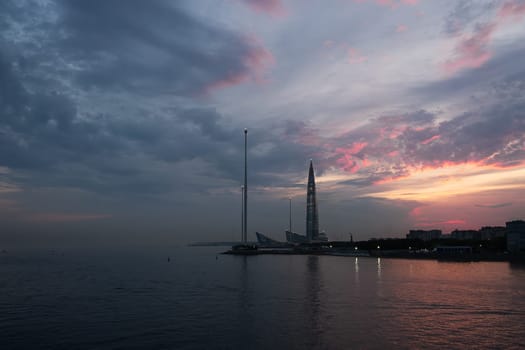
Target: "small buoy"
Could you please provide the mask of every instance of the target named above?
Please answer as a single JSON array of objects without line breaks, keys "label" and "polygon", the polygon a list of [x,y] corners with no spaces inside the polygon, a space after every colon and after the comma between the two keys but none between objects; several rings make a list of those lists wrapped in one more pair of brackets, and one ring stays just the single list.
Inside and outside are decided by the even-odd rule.
[{"label": "small buoy", "polygon": [[168,257],[168,262],[170,262],[170,257]]},{"label": "small buoy", "polygon": [[218,255],[216,255],[216,260],[218,260]]}]

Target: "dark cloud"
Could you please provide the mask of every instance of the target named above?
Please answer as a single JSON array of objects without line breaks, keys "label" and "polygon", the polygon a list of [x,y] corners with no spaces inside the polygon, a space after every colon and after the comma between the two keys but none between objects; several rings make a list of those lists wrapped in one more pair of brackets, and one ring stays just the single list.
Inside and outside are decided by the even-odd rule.
[{"label": "dark cloud", "polygon": [[193,94],[203,92],[207,87],[235,77],[250,75],[250,69],[247,58],[259,49],[257,44],[237,34],[198,19],[182,9],[175,2],[162,0],[145,2],[138,0],[123,1],[115,0],[106,0],[83,1],[59,1],[62,8],[61,17],[58,24],[65,33],[65,38],[58,43],[61,52],[69,61],[77,63],[82,69],[75,74],[78,80],[83,86],[107,89],[138,90],[142,93],[149,94],[167,93],[172,94]]},{"label": "dark cloud", "polygon": [[0,91],[0,109],[2,116],[0,123],[0,141],[3,151],[0,155],[0,165],[16,168],[48,168],[63,162],[80,162],[87,158],[102,153],[113,154],[123,147],[116,146],[121,142],[107,133],[102,122],[98,118],[84,119],[79,119],[77,108],[74,102],[68,95],[55,91],[29,91],[23,84],[22,72],[17,72],[11,62],[7,61],[5,56],[0,55],[0,80],[3,87]]},{"label": "dark cloud", "polygon": [[[209,108],[185,108],[170,109],[166,115],[156,114],[140,114],[132,117],[79,112],[72,98],[59,92],[45,93],[28,91],[22,84],[22,79],[8,62],[2,57],[0,68],[1,84],[9,88],[0,90],[0,108],[3,117],[0,123],[0,144],[3,151],[0,155],[0,165],[31,172],[33,176],[25,180],[34,184],[82,188],[87,190],[108,193],[123,192],[163,193],[173,187],[179,175],[173,174],[171,178],[147,173],[146,169],[156,162],[176,163],[196,159],[200,159],[212,165],[216,172],[207,176],[240,181],[242,172],[243,129],[236,129],[216,110]],[[286,184],[282,177],[276,176],[284,171],[302,169],[309,148],[298,145],[288,146],[289,141],[278,131],[273,133],[256,129],[250,131],[249,147],[252,151],[266,144],[267,152],[255,152],[251,159],[251,180],[254,185],[274,183]]]},{"label": "dark cloud", "polygon": [[[523,155],[521,147],[524,141],[525,129],[525,119],[523,113],[525,101],[509,105],[499,104],[473,112],[467,113],[450,121],[441,123],[439,127],[440,140],[435,144],[447,147],[448,160],[453,161],[481,161],[489,164],[493,163],[503,166],[510,166],[515,161],[516,152]],[[433,153],[435,145],[431,144],[424,152],[417,156],[422,159]],[[516,148],[509,148],[509,144],[516,142],[520,145]],[[521,161],[525,160],[521,156]]]},{"label": "dark cloud", "polygon": [[485,205],[479,204],[475,205],[476,207],[487,208],[495,209],[500,208],[511,206],[514,203],[509,202],[507,203],[503,203],[491,205]]},{"label": "dark cloud", "polygon": [[[143,114],[130,117],[107,114],[92,114],[78,111],[71,97],[64,94],[31,92],[24,88],[20,77],[4,59],[0,68],[1,83],[12,88],[0,91],[0,108],[4,114],[0,124],[0,142],[3,151],[0,156],[0,165],[29,170],[38,178],[29,181],[43,185],[59,185],[109,193],[120,191],[130,193],[137,191],[159,193],[171,187],[169,178],[146,178],[144,169],[158,161],[172,163],[200,159],[212,165],[216,173],[206,175],[233,180],[241,179],[243,140],[243,129],[236,129],[216,110],[209,108],[179,108],[169,110],[167,115],[157,114]],[[283,179],[275,175],[291,169],[303,168],[308,148],[297,145],[288,146],[288,141],[278,132],[273,133],[255,129],[250,131],[249,147],[254,150],[251,167],[253,184],[283,183]],[[255,152],[264,145],[267,150],[263,152]],[[43,171],[53,171],[53,176],[46,175]],[[174,174],[171,180],[176,182],[178,174]]]},{"label": "dark cloud", "polygon": [[394,174],[390,173],[386,174],[383,173],[381,177],[381,175],[375,176],[370,176],[365,178],[361,178],[342,181],[337,184],[354,186],[361,187],[367,187],[372,185],[383,178],[385,176],[391,176]]},{"label": "dark cloud", "polygon": [[482,17],[486,14],[489,13],[497,7],[497,1],[491,1],[483,4],[470,0],[458,1],[454,8],[445,19],[444,29],[444,33],[454,36],[460,34],[474,22],[474,23],[481,20],[486,20]]},{"label": "dark cloud", "polygon": [[[199,160],[214,167],[214,173],[203,176],[238,180],[241,176],[242,128],[236,129],[215,109],[206,107],[179,106],[166,109],[164,104],[150,110],[136,107],[155,95],[167,93],[177,97],[203,92],[210,86],[237,82],[248,75],[264,51],[256,41],[197,18],[173,2],[160,0],[151,2],[133,1],[59,1],[47,3],[5,1],[0,6],[0,113],[0,165],[31,174],[21,181],[34,184],[73,187],[102,192],[161,192],[177,182],[181,174],[174,174],[169,178],[147,172],[150,167]],[[250,149],[255,149],[254,158],[266,162],[265,169],[268,173],[290,167],[286,150],[271,158],[285,142],[276,133],[264,135],[250,132]],[[89,93],[93,86],[103,94],[120,93],[116,105],[130,103],[128,114],[116,109],[97,108],[96,103],[80,106],[78,96]],[[271,181],[272,175],[253,176],[252,181]],[[303,151],[298,145],[291,153]],[[23,34],[16,28],[24,28]],[[186,171],[201,171],[196,168]]]},{"label": "dark cloud", "polygon": [[74,80],[78,88],[133,92],[151,96],[162,94],[191,96],[205,93],[211,89],[259,79],[267,64],[272,60],[272,56],[257,39],[223,28],[216,24],[197,17],[183,8],[181,3],[162,0],[146,2],[136,0],[124,1],[120,0],[68,1],[61,0],[42,2],[29,0],[22,2],[6,0],[0,12],[0,28],[5,41],[1,51],[11,50],[15,52],[19,64],[39,71],[39,75],[26,76],[24,80],[36,82],[46,76],[40,87],[49,87],[49,79]]},{"label": "dark cloud", "polygon": [[216,111],[212,109],[206,111],[206,113],[199,109],[195,109],[191,110],[186,110],[178,115],[178,118],[183,122],[192,124],[198,128],[203,135],[211,140],[219,141],[228,141],[234,138],[238,130],[233,130],[232,128],[228,128],[221,119],[223,119],[221,115]]},{"label": "dark cloud", "polygon": [[[320,59],[325,39],[335,43],[342,53],[355,44],[363,51],[382,28],[369,32],[369,19],[378,15],[373,6],[361,13],[353,6],[337,6],[329,17],[331,24],[323,26],[306,26],[304,21],[288,21],[276,32],[262,27],[270,23],[263,19],[252,25],[245,19],[226,24],[221,22],[240,13],[253,16],[244,6],[270,14],[283,14],[282,1],[234,1],[205,6],[190,1],[88,0],[8,0],[0,2],[0,181],[3,219],[11,215],[6,209],[20,207],[20,220],[26,220],[41,211],[52,219],[103,217],[108,213],[124,228],[152,232],[151,225],[171,233],[174,227],[192,237],[196,231],[213,232],[238,220],[239,188],[243,175],[243,127],[249,126],[249,184],[259,227],[277,227],[275,218],[282,216],[286,227],[288,200],[276,204],[275,191],[266,197],[266,187],[283,189],[282,198],[306,180],[308,160],[313,157],[317,176],[338,167],[351,172],[355,178],[341,183],[359,188],[406,176],[416,169],[472,161],[504,167],[521,164],[525,158],[523,143],[524,74],[522,58],[525,48],[517,42],[507,48],[504,41],[493,41],[495,54],[482,68],[466,70],[407,92],[405,81],[381,80],[380,86],[396,86],[393,96],[380,101],[348,102],[363,82],[360,72],[347,85],[342,79],[345,74],[332,58]],[[414,203],[362,198],[339,202],[342,196],[365,195],[366,190],[351,188],[339,192],[321,184],[319,194],[322,221],[334,232],[348,226],[358,232],[399,233],[398,229],[407,226]],[[442,114],[417,107],[360,121],[353,111],[385,106],[404,93],[421,106],[471,95],[467,108]],[[256,39],[234,30],[247,25],[267,37],[275,49],[281,73],[265,85],[249,91],[231,90],[222,94],[206,95],[216,89],[260,79],[274,56]],[[465,34],[491,19],[483,17],[494,13],[465,2],[451,16],[462,19],[460,30]],[[344,115],[344,125],[359,123],[357,128],[336,137],[325,137],[322,132],[334,124],[314,124],[324,120],[333,122]],[[293,6],[304,19],[319,18],[317,9]],[[403,18],[385,10],[381,15],[390,29]],[[381,48],[381,39],[376,54],[397,49],[392,41]],[[204,220],[191,220],[197,207]],[[454,36],[451,21],[444,31]],[[370,68],[377,63],[370,50]],[[402,67],[397,78],[408,76]],[[237,115],[224,115],[225,110],[236,111]],[[245,113],[251,116],[243,122],[239,119]],[[396,106],[405,105],[403,100],[394,100]],[[297,206],[304,210],[304,202],[297,200]],[[220,10],[214,22],[214,10]],[[422,23],[421,31],[430,30]]]},{"label": "dark cloud", "polygon": [[396,115],[398,116],[384,116],[374,119],[374,123],[375,122],[379,124],[392,125],[410,125],[416,127],[421,126],[425,126],[434,121],[435,115],[424,110],[420,110],[411,113]]},{"label": "dark cloud", "polygon": [[[523,81],[523,77],[525,72],[522,62],[516,58],[525,56],[525,46],[517,45],[507,51],[496,56],[489,61],[484,65],[476,69],[464,70],[454,76],[417,87],[410,92],[416,94],[421,102],[432,101],[440,101],[454,96],[467,95],[474,96],[506,81],[513,80]],[[480,101],[472,101],[476,103]]]}]

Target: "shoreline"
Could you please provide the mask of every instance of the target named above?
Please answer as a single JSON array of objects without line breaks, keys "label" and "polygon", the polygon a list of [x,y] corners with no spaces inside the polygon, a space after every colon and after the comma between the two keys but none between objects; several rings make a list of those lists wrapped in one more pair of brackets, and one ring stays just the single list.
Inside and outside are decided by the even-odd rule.
[{"label": "shoreline", "polygon": [[375,258],[407,259],[414,260],[431,260],[457,262],[508,262],[525,263],[525,256],[501,253],[482,253],[460,254],[441,254],[433,252],[425,253],[402,251],[356,251],[334,250],[319,250],[297,249],[288,249],[260,248],[258,249],[237,251],[231,250],[220,253],[227,255],[241,255],[245,256],[260,255],[318,255],[329,256],[352,257]]}]

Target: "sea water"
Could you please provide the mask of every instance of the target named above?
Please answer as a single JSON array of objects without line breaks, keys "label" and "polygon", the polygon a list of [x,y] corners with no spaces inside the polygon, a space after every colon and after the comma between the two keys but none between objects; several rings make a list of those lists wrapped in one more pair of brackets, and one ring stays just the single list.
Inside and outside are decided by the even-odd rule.
[{"label": "sea water", "polygon": [[213,247],[114,248],[108,249],[50,249],[10,250],[0,253],[0,349],[214,349],[360,349],[525,348],[525,267],[504,262],[467,262],[457,263],[420,260],[293,255],[230,256],[217,254],[227,248]]}]

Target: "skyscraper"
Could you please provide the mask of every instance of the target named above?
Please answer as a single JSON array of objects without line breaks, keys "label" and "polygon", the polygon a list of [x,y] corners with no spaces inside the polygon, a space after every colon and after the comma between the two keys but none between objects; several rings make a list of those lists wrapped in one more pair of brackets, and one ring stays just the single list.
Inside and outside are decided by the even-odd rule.
[{"label": "skyscraper", "polygon": [[316,192],[315,179],[312,160],[311,159],[309,170],[307,190],[307,195],[306,232],[306,236],[308,241],[319,240],[319,228],[318,213],[316,199]]}]

